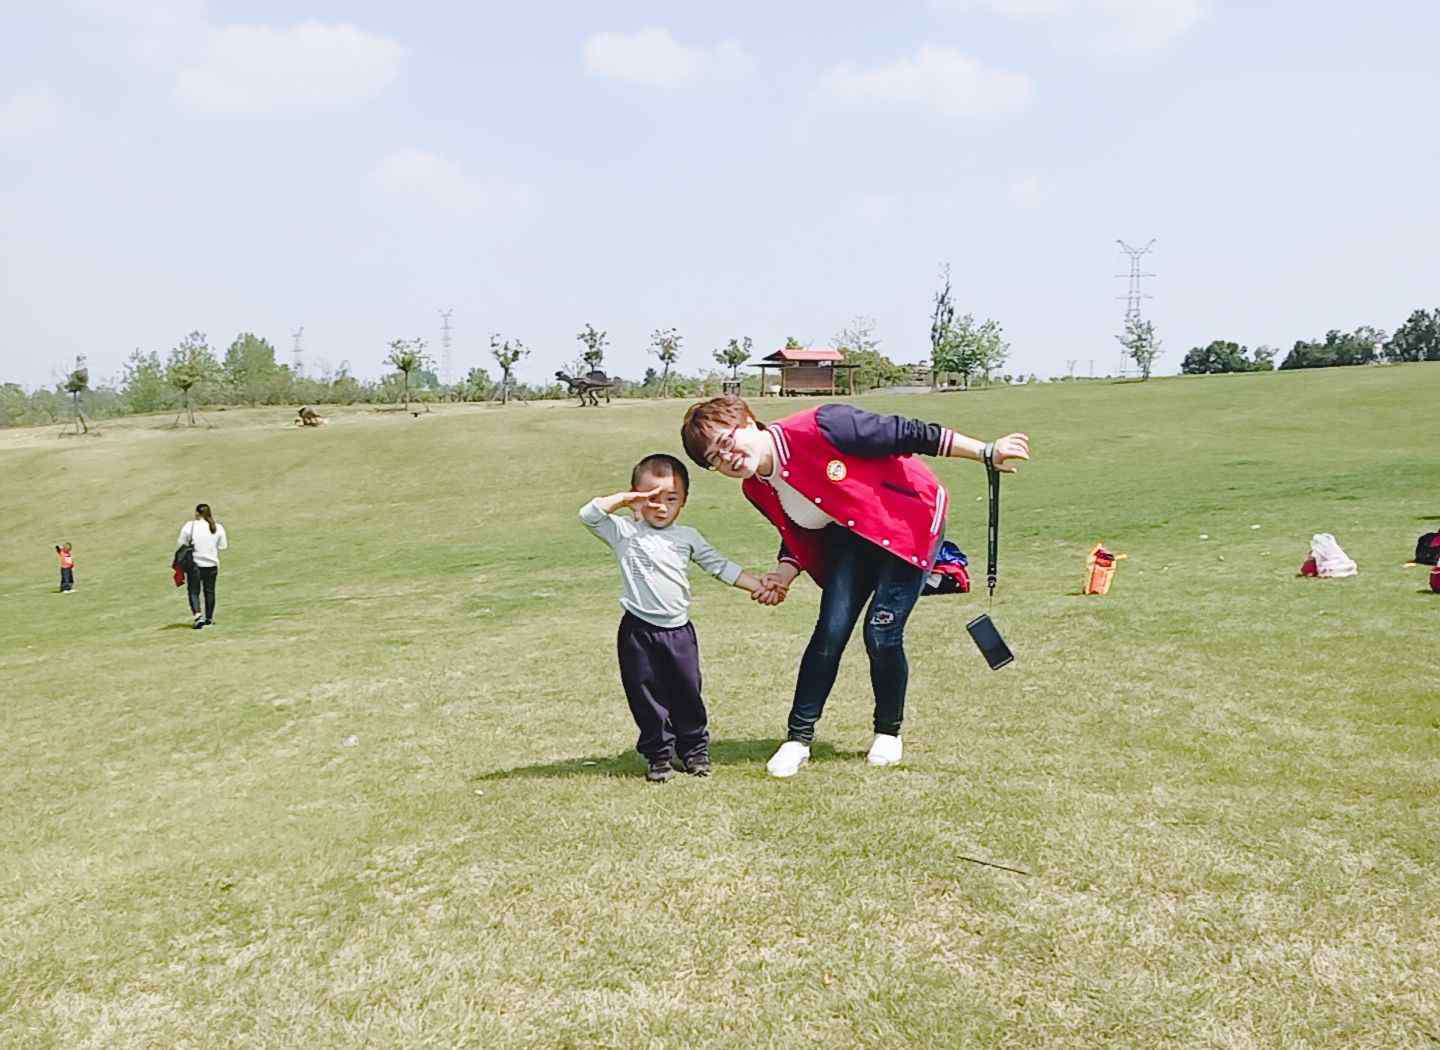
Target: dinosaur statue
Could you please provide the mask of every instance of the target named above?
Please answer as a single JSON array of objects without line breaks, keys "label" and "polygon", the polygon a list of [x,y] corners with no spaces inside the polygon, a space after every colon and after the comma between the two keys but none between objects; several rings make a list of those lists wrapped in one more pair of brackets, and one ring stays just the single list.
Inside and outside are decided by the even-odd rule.
[{"label": "dinosaur statue", "polygon": [[619,381],[608,377],[603,371],[593,370],[580,377],[573,377],[560,370],[555,373],[556,378],[569,386],[570,392],[579,398],[580,407],[592,406],[598,407],[599,403],[597,394],[603,391],[607,405],[611,401],[611,391],[619,389]]}]

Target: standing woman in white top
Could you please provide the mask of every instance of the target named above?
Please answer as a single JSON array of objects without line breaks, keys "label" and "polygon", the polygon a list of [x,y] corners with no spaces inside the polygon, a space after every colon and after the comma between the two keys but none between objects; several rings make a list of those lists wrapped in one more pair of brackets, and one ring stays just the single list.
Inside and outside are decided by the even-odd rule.
[{"label": "standing woman in white top", "polygon": [[[216,600],[216,582],[219,564],[219,551],[229,548],[225,528],[215,521],[208,504],[200,503],[195,510],[195,517],[181,528],[177,545],[193,544],[193,564],[186,576],[189,605],[194,617],[193,627],[197,630],[213,623]],[[202,587],[204,598],[203,614],[200,601]]]}]

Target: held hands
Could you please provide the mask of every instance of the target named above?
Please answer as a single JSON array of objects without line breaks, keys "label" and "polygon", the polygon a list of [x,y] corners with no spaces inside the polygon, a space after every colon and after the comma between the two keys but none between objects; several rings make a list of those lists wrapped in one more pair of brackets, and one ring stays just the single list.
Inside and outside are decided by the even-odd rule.
[{"label": "held hands", "polygon": [[994,441],[994,453],[993,460],[996,470],[1003,473],[1017,473],[1017,465],[1008,461],[1015,460],[1029,461],[1030,453],[1028,435],[1021,433],[1011,433]]},{"label": "held hands", "polygon": [[786,565],[766,574],[761,579],[761,586],[751,593],[751,598],[761,604],[774,606],[784,601],[788,594],[788,588],[796,574]]}]

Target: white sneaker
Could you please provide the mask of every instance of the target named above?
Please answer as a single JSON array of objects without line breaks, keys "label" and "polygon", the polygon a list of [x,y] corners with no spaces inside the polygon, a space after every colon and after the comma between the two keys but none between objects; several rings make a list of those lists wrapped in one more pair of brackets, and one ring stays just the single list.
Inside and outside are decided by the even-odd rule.
[{"label": "white sneaker", "polygon": [[795,775],[808,760],[810,755],[809,745],[793,740],[786,740],[767,763],[767,771],[773,776],[779,778],[787,778]]},{"label": "white sneaker", "polygon": [[902,758],[903,748],[901,738],[897,736],[877,733],[867,755],[868,764],[879,767],[899,764]]}]

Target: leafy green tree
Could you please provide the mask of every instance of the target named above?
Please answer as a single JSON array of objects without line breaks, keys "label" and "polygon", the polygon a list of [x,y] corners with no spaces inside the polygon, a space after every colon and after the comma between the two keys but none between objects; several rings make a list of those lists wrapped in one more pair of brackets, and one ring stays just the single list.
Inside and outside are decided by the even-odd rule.
[{"label": "leafy green tree", "polygon": [[169,407],[172,402],[171,386],[166,377],[166,369],[157,352],[145,353],[136,348],[124,364],[121,385],[121,399],[126,411],[132,413],[146,413],[157,412]]},{"label": "leafy green tree", "polygon": [[658,358],[663,366],[660,381],[661,386],[660,394],[662,398],[667,396],[670,371],[673,364],[678,360],[682,339],[674,327],[653,330],[648,352]]},{"label": "leafy green tree", "polygon": [[582,331],[577,334],[577,339],[585,348],[582,354],[582,359],[588,370],[596,370],[600,368],[604,358],[605,349],[608,344],[607,332],[597,331],[592,324],[587,323]]},{"label": "leafy green tree", "polygon": [[0,385],[0,427],[16,426],[22,422],[28,409],[28,399],[23,389],[17,384],[8,382]]},{"label": "leafy green tree", "polygon": [[495,385],[486,369],[472,366],[461,385],[461,395],[463,401],[483,401],[493,396]]},{"label": "leafy green tree", "polygon": [[980,374],[988,378],[990,372],[1001,365],[1008,355],[1009,344],[1004,340],[1002,327],[991,318],[978,323],[972,315],[967,313],[956,320],[952,320],[941,344],[938,358],[932,355],[932,367],[937,374],[957,374],[961,376],[964,388],[968,390],[972,376]]},{"label": "leafy green tree", "polygon": [[507,405],[512,386],[514,366],[523,358],[529,355],[530,351],[518,339],[501,341],[498,332],[490,337],[491,352],[502,372],[501,387],[501,403]]},{"label": "leafy green tree", "polygon": [[1378,347],[1384,343],[1383,333],[1370,326],[1361,326],[1351,333],[1329,330],[1323,341],[1297,341],[1279,367],[1283,370],[1324,367],[1364,365],[1374,363],[1379,357]]},{"label": "leafy green tree", "polygon": [[[226,350],[222,364],[223,380],[235,399],[252,405],[271,400],[283,369],[277,365],[274,346],[252,333],[245,332],[238,335]],[[288,379],[288,368],[283,372]]]},{"label": "leafy green tree", "polygon": [[1183,359],[1181,369],[1182,374],[1215,374],[1273,370],[1274,349],[1264,346],[1257,347],[1251,358],[1249,348],[1231,341],[1215,340],[1205,346],[1192,348]]},{"label": "leafy green tree", "polygon": [[188,414],[189,424],[194,427],[195,421],[192,393],[199,386],[216,378],[220,372],[220,366],[208,344],[205,334],[198,331],[191,331],[171,352],[167,361],[165,374],[167,383],[181,393],[183,401],[182,412]]},{"label": "leafy green tree", "polygon": [[426,342],[422,339],[416,338],[409,340],[398,339],[391,342],[385,361],[402,375],[402,393],[405,409],[410,410],[410,391],[412,374],[424,368],[430,361],[426,351]]},{"label": "leafy green tree", "polygon": [[1124,334],[1116,336],[1130,358],[1134,360],[1141,371],[1142,380],[1149,380],[1154,361],[1160,354],[1161,342],[1156,336],[1153,322],[1134,317],[1127,317]]},{"label": "leafy green tree", "polygon": [[909,379],[910,371],[879,352],[880,341],[875,335],[875,319],[864,316],[857,316],[834,336],[835,347],[844,353],[847,362],[858,366],[853,373],[857,387],[863,391],[903,383]]},{"label": "leafy green tree", "polygon": [[1430,311],[1419,309],[1413,311],[1407,320],[1394,334],[1385,346],[1384,355],[1387,361],[1399,362],[1440,361],[1440,306]]},{"label": "leafy green tree", "polygon": [[725,347],[714,351],[713,356],[714,360],[723,367],[731,368],[733,381],[739,379],[738,368],[749,360],[753,351],[753,340],[747,336],[739,340],[731,338]]}]

